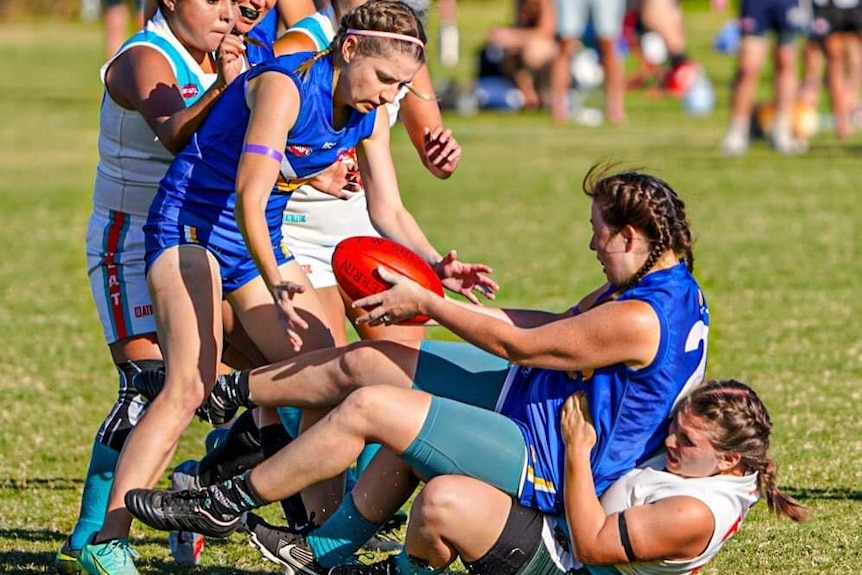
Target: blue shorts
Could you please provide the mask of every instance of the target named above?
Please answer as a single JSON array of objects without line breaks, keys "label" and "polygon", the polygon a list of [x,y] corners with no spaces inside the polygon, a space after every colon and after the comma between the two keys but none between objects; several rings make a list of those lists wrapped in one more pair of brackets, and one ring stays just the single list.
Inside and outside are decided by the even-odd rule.
[{"label": "blue shorts", "polygon": [[[154,261],[167,249],[182,245],[197,245],[212,253],[220,267],[223,297],[239,288],[260,275],[256,265],[251,257],[241,236],[237,237],[237,232],[219,227],[186,225],[163,220],[156,224],[149,222],[144,226],[146,250],[145,260],[147,274]],[[271,236],[273,251],[278,266],[295,259],[282,240],[280,230],[278,234]]]},{"label": "blue shorts", "polygon": [[743,0],[740,16],[741,26],[741,32],[743,36],[762,36],[769,32],[775,32],[779,44],[787,44],[793,42],[797,36],[805,30],[808,25],[806,13],[800,6],[799,0]]}]

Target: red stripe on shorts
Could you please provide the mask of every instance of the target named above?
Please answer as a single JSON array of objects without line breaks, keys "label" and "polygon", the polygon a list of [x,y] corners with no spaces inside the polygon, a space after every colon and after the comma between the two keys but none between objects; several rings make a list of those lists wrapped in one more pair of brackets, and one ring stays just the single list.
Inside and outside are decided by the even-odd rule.
[{"label": "red stripe on shorts", "polygon": [[115,260],[115,254],[119,249],[127,228],[127,215],[121,212],[111,211],[111,217],[112,221],[106,237],[104,260],[109,301],[110,311],[118,340],[128,337],[128,329],[123,302],[123,294],[119,270]]}]

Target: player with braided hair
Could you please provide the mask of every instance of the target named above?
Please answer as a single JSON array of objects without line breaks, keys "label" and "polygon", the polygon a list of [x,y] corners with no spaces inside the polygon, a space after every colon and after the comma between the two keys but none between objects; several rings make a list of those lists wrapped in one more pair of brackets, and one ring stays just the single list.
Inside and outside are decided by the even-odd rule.
[{"label": "player with braided hair", "polygon": [[[493,485],[527,507],[549,514],[562,514],[564,446],[557,421],[564,401],[575,391],[584,391],[591,400],[591,415],[602,431],[593,456],[594,476],[599,492],[660,448],[672,407],[679,397],[702,380],[705,371],[709,317],[706,302],[685,260],[690,260],[690,234],[684,206],[670,187],[656,178],[635,172],[610,173],[610,168],[595,167],[586,177],[584,187],[592,201],[590,246],[602,264],[608,282],[564,313],[479,307],[438,297],[403,277],[381,268],[379,273],[394,285],[391,290],[354,302],[355,307],[375,307],[361,320],[376,323],[397,322],[423,312],[468,342],[360,342],[341,348],[317,351],[221,381],[211,396],[221,407],[236,405],[338,407],[282,450],[247,473],[199,491],[178,494],[134,489],[125,500],[131,512],[150,526],[224,535],[237,526],[244,511],[281,499],[344,470],[368,442],[379,442],[388,449],[381,451],[338,510],[319,527],[302,536],[266,525],[252,515],[248,530],[267,556],[297,571],[321,572],[346,560],[409,497],[419,478],[456,474],[477,478]],[[656,243],[661,245],[660,255],[644,270]],[[636,274],[642,275],[636,284],[624,289]]]}]

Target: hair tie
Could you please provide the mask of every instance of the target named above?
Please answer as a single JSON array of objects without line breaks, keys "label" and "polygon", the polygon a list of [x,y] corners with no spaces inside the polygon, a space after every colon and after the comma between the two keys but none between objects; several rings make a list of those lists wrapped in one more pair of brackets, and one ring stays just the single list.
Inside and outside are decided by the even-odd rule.
[{"label": "hair tie", "polygon": [[351,29],[346,29],[345,34],[354,35],[385,38],[400,40],[412,43],[424,50],[425,46],[424,42],[420,39],[416,37],[398,33],[373,30],[362,30],[349,28]]}]

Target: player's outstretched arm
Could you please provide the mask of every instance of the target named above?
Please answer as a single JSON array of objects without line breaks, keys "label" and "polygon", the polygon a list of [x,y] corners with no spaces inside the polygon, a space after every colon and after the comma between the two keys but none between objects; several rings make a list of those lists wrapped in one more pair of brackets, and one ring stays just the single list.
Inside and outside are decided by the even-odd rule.
[{"label": "player's outstretched arm", "polygon": [[427,65],[422,65],[411,83],[412,90],[402,99],[399,114],[402,123],[422,162],[431,174],[440,179],[447,179],[454,173],[460,161],[461,148],[451,131],[445,128]]}]

